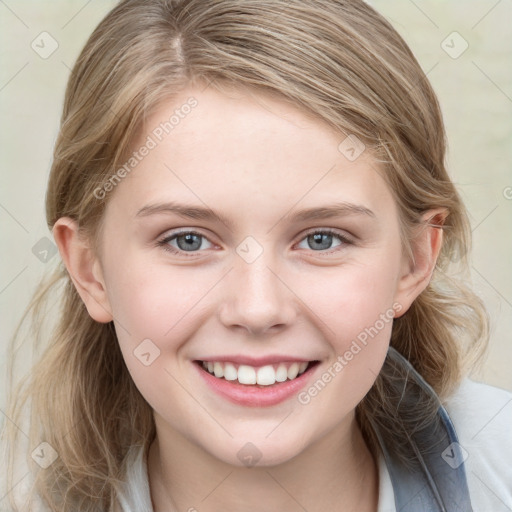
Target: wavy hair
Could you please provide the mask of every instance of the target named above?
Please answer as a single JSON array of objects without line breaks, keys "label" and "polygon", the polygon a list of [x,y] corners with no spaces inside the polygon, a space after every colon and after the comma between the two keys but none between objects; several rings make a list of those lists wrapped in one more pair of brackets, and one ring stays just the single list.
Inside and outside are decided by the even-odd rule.
[{"label": "wavy hair", "polygon": [[[404,355],[442,398],[447,397],[482,352],[488,337],[487,317],[481,302],[465,284],[470,235],[467,213],[445,167],[446,136],[436,94],[409,48],[388,21],[362,0],[126,0],[119,3],[94,30],[73,67],[66,90],[59,135],[56,141],[46,198],[46,216],[50,231],[58,218],[68,216],[76,220],[82,232],[96,242],[107,200],[98,200],[93,191],[104,186],[123,162],[135,136],[153,110],[189,85],[201,81],[213,87],[236,86],[274,93],[345,134],[358,136],[380,165],[399,208],[405,250],[411,246],[413,229],[426,211],[444,207],[449,213],[444,224],[444,242],[431,282],[415,301],[408,312],[394,322],[390,344]],[[21,454],[20,433],[13,423],[22,424],[23,412],[28,410],[29,440],[31,448],[46,440],[60,456],[48,469],[38,471],[28,451],[25,456],[34,476],[33,494],[51,510],[115,510],[119,485],[123,480],[127,453],[132,444],[148,447],[155,435],[152,411],[132,381],[121,354],[112,323],[100,324],[91,319],[62,262],[39,288],[21,322],[34,321],[28,328],[39,360],[12,393],[5,434],[9,444],[9,474],[12,478],[15,459]],[[386,395],[386,375],[383,371],[357,409],[357,419],[372,451],[377,449],[371,423],[395,415]],[[49,334],[41,334],[41,325],[50,297],[59,297],[59,315]],[[399,443],[389,428],[387,444]],[[13,340],[10,357],[16,357]],[[419,410],[418,421],[427,412]]]}]

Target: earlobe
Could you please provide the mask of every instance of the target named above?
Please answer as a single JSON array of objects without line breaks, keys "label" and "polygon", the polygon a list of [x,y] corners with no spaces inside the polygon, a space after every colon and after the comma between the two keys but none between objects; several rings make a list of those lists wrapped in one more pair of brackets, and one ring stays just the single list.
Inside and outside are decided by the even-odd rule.
[{"label": "earlobe", "polygon": [[395,317],[403,316],[417,297],[423,292],[430,282],[442,246],[443,234],[443,225],[449,212],[444,208],[440,208],[427,211],[422,217],[422,221],[418,227],[417,235],[411,242],[413,261],[404,261],[403,271],[398,284],[395,300],[403,306],[399,313]]},{"label": "earlobe", "polygon": [[90,246],[80,233],[76,221],[68,217],[61,217],[55,224],[53,228],[53,234],[62,259],[75,286],[91,317],[99,323],[108,323],[113,319],[99,260]]}]

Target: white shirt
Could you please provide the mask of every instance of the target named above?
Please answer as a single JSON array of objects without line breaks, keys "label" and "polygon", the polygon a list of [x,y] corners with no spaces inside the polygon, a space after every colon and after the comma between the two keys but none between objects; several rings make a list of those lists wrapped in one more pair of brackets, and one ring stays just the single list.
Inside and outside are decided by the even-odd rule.
[{"label": "white shirt", "polygon": [[[465,379],[455,393],[444,405],[454,425],[462,451],[466,459],[464,463],[470,495],[474,512],[512,512],[512,393],[495,387]],[[153,512],[150,496],[147,469],[142,450],[138,448],[131,451],[124,496],[119,497],[122,512]],[[383,458],[381,456],[378,463],[379,477],[379,497],[378,512],[396,512],[392,483]]]}]

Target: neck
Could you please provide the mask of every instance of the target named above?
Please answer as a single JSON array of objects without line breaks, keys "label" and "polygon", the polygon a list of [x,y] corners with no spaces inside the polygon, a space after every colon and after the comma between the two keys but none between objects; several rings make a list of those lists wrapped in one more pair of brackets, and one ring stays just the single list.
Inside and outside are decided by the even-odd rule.
[{"label": "neck", "polygon": [[154,512],[198,511],[207,512],[222,510],[226,512],[247,512],[256,510],[253,504],[258,503],[258,509],[268,512],[297,511],[317,512],[328,510],[339,511],[376,512],[378,496],[378,475],[376,465],[364,441],[354,418],[347,428],[332,431],[298,455],[282,464],[264,467],[241,467],[230,465],[212,456],[180,435],[169,435],[169,431],[161,430],[160,435],[157,420],[157,436],[150,448],[148,456],[148,471]]}]

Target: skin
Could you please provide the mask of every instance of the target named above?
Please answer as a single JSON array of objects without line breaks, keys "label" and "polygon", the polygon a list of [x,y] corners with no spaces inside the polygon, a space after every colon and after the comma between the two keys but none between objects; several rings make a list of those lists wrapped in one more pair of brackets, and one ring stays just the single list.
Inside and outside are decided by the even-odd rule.
[{"label": "skin", "polygon": [[[91,316],[99,322],[114,321],[119,343],[133,380],[154,411],[157,435],[148,455],[148,470],[154,510],[247,511],[318,511],[323,510],[376,511],[378,498],[378,475],[376,463],[364,442],[354,416],[355,408],[371,387],[386,357],[392,324],[390,320],[306,406],[293,397],[280,404],[265,408],[237,406],[212,392],[199,377],[192,360],[232,353],[260,356],[278,353],[320,361],[314,381],[349,349],[354,338],[395,306],[395,317],[404,314],[429,281],[441,244],[441,229],[424,228],[414,245],[415,265],[410,264],[402,251],[397,207],[377,165],[366,152],[351,162],[337,149],[346,136],[268,93],[252,94],[243,89],[220,92],[212,88],[191,87],[153,112],[133,143],[136,150],[151,132],[192,95],[199,103],[104,199],[108,201],[100,237],[101,250],[95,253],[86,239],[79,238],[75,221],[62,217],[54,227],[55,238],[66,266]],[[230,226],[215,220],[187,219],[168,212],[136,215],[145,206],[172,201],[210,208],[223,216]],[[303,208],[320,207],[338,201],[366,207],[373,214],[353,213],[333,218],[291,221],[286,217]],[[198,250],[174,255],[157,242],[179,229],[199,231],[204,237]],[[143,339],[151,339],[161,354],[147,367],[133,353]],[[250,264],[237,254],[235,249],[250,235],[264,252]],[[306,235],[330,228],[349,240],[348,244],[334,235],[328,249],[319,249]],[[255,467],[245,467],[236,454],[249,442],[256,446],[262,456]],[[179,251],[177,239],[166,244]],[[440,212],[425,213],[425,220]]]}]

